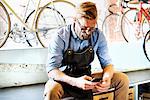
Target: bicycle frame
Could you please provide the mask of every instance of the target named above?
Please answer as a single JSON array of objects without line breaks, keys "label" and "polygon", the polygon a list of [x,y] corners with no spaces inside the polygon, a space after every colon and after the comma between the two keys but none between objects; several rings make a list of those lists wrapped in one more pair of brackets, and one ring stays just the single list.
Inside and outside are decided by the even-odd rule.
[{"label": "bicycle frame", "polygon": [[142,20],[142,13],[148,21],[150,20],[150,16],[146,10],[142,7],[142,4],[140,4],[141,6],[141,8],[138,14],[138,19],[141,24]]},{"label": "bicycle frame", "polygon": [[41,1],[42,0],[39,0],[36,6],[34,18],[32,23],[32,27],[30,27],[22,20],[20,16],[18,16],[18,15],[12,8],[5,0],[0,0],[0,2],[4,3],[7,7],[13,14],[13,16],[14,14],[16,18],[17,17],[20,21],[28,30],[33,32],[37,32],[36,28],[35,30],[33,26],[36,19],[37,13],[38,15],[38,10],[40,7],[39,8]]},{"label": "bicycle frame", "polygon": [[150,21],[150,14],[147,13],[149,12],[145,10],[150,7],[150,5],[148,4],[146,4],[142,2],[141,2],[137,5],[136,5],[133,7],[134,6],[129,4],[128,7],[130,7],[130,9],[139,9],[138,15],[137,15],[139,23],[140,25],[142,22],[142,16],[143,14],[145,18],[149,21]]}]

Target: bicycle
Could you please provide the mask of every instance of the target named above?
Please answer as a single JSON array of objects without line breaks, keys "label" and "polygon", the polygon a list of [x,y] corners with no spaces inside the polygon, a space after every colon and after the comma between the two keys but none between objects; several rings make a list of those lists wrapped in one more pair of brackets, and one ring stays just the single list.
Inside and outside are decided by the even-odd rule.
[{"label": "bicycle", "polygon": [[[13,23],[11,20],[11,26],[12,26],[10,31],[9,38],[10,38],[14,41],[12,42],[19,43],[26,43],[29,45],[27,46],[32,46],[30,42],[36,40],[36,38],[35,34],[34,34],[31,32],[29,32],[25,31],[25,27],[24,26],[22,30],[22,26],[18,24],[19,23],[14,20],[16,20],[14,16],[13,17],[13,13],[10,12],[9,15],[11,19],[12,21],[13,19]],[[28,0],[26,3],[22,2],[16,5],[20,8],[18,9],[22,9],[20,11],[24,12],[25,13],[20,13],[17,12],[18,17],[19,15],[19,14],[23,21],[25,21],[27,16],[30,10],[31,11],[35,8],[31,8],[31,4],[32,5],[36,6],[34,1],[32,0]],[[39,41],[35,41],[35,43],[37,42]]]},{"label": "bicycle", "polygon": [[126,9],[127,8],[129,7],[126,6],[129,1],[121,0],[118,5],[117,3],[115,4],[113,4],[109,5],[108,9],[109,13],[105,18],[102,24],[102,30],[105,36],[108,41],[108,42],[121,41],[123,40],[120,27],[121,24],[120,24],[122,16]]},{"label": "bicycle", "polygon": [[[114,41],[114,37],[110,37],[109,38],[109,33],[110,34],[115,33],[116,36],[117,34],[118,36],[120,32],[121,34],[122,34],[123,38],[126,42],[130,42],[136,40],[136,41],[140,39],[134,35],[136,34],[133,34],[133,30],[136,29],[135,27],[129,28],[130,25],[128,24],[135,24],[133,23],[137,21],[137,18],[138,16],[137,15],[138,13],[138,12],[142,11],[142,15],[144,13],[146,17],[147,18],[143,18],[143,16],[140,16],[140,19],[140,23],[142,24],[137,24],[143,26],[142,27],[142,30],[140,30],[141,32],[139,35],[142,33],[142,37],[139,38],[141,39],[142,41],[144,37],[145,38],[144,41],[143,46],[143,50],[146,57],[150,62],[150,44],[149,46],[150,38],[150,31],[148,31],[149,29],[149,23],[150,17],[148,16],[150,16],[146,11],[146,9],[140,7],[143,7],[141,6],[139,7],[143,10],[138,10],[137,8],[137,4],[133,4],[130,2],[125,2],[125,8],[128,8],[128,10],[123,12],[120,16],[118,13],[116,13],[111,11],[111,10],[109,11],[110,13],[105,19],[103,23],[103,29],[104,33],[106,36],[107,39],[108,37],[110,42],[114,42]],[[119,33],[117,33],[116,29],[116,27],[118,31],[119,29]],[[120,31],[120,26],[119,26],[121,23],[121,32]],[[146,8],[150,6],[150,5],[146,5]],[[129,37],[128,38],[126,34],[128,34]],[[111,38],[113,39],[113,40],[110,41]],[[134,14],[133,11],[136,11]],[[124,32],[128,32],[127,33],[125,34]],[[129,14],[127,13],[132,12]],[[115,34],[111,35],[110,36],[112,36]],[[115,3],[114,6],[116,6]],[[109,7],[108,11],[110,9]],[[128,33],[130,32],[131,30],[131,33]],[[148,33],[146,32],[147,30],[148,32]],[[111,4],[110,7],[112,6]],[[129,20],[132,19],[131,21]],[[134,23],[136,24],[138,23]],[[126,28],[125,26],[126,24]],[[143,12],[144,11],[146,12]],[[148,34],[145,34],[146,33]],[[116,39],[115,40],[116,42]]]},{"label": "bicycle", "polygon": [[139,40],[143,41],[144,39],[143,46],[143,50],[145,55],[149,62],[150,60],[150,30],[149,32],[150,26],[150,11],[149,13],[150,4],[149,4],[145,2],[139,1],[141,2],[133,2],[128,4],[128,5],[130,8],[131,9],[127,11],[123,14],[121,22],[121,26],[122,34],[124,38],[127,41],[125,42],[130,42],[141,41]]},{"label": "bicycle", "polygon": [[[1,47],[5,44],[7,40],[10,35],[11,32],[12,34],[11,27],[11,21],[10,16],[7,10],[8,8],[16,18],[22,23],[24,27],[20,30],[17,32],[30,33],[34,33],[33,37],[34,36],[36,36],[38,40],[42,47],[47,47],[46,43],[48,42],[46,41],[42,42],[41,37],[47,39],[48,39],[47,35],[52,33],[48,31],[50,31],[56,29],[59,27],[66,25],[66,21],[65,17],[66,17],[65,15],[61,13],[60,9],[62,10],[61,6],[62,7],[66,7],[67,6],[70,8],[74,9],[75,5],[68,1],[64,0],[57,0],[48,2],[45,6],[40,7],[41,1],[41,0],[38,1],[37,4],[37,5],[34,10],[30,13],[25,21],[19,16],[17,14],[5,0],[1,0],[0,3],[0,26],[1,24],[0,33],[0,47]],[[27,43],[28,41],[29,46],[33,46],[33,42],[31,41],[34,39],[28,39],[27,35],[25,35],[26,39]],[[7,9],[6,8],[7,6]],[[30,21],[31,20],[33,21]]]},{"label": "bicycle", "polygon": [[127,4],[129,5],[127,6],[131,8],[123,14],[121,21],[121,27],[122,35],[124,38],[126,42],[134,42],[139,40],[139,41],[144,39],[145,35],[149,29],[150,27],[150,22],[149,24],[150,18],[150,14],[148,13],[150,13],[148,8],[150,7],[150,4],[144,3],[141,1],[139,2],[135,2]]}]

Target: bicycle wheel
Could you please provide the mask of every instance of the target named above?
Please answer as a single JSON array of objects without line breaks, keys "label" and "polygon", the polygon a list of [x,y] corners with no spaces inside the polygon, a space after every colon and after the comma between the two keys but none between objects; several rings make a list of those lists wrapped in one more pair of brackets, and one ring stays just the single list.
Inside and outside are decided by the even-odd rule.
[{"label": "bicycle wheel", "polygon": [[[35,28],[39,31],[37,32],[36,33],[37,37],[39,41],[43,47],[48,47],[49,42],[48,42],[51,38],[51,33],[55,33],[55,32],[59,26],[60,27],[61,27],[69,23],[70,22],[66,21],[69,16],[73,16],[72,12],[76,10],[74,8],[75,6],[73,4],[67,1],[61,0],[56,0],[47,4],[43,7],[42,8],[40,11],[36,20]],[[69,9],[70,11],[70,12],[68,11]],[[66,11],[67,9],[67,13]],[[73,9],[75,10],[72,10]]]},{"label": "bicycle wheel", "polygon": [[[31,32],[27,31],[25,27],[23,27],[24,32],[27,44],[31,47],[35,47],[38,46],[39,42],[36,37],[36,36],[35,32]],[[25,20],[25,24],[26,22],[28,26],[31,27],[32,27],[32,24],[34,23],[30,23],[34,20],[34,16],[35,10],[31,11]]]},{"label": "bicycle wheel", "polygon": [[9,36],[10,32],[11,25],[10,20],[9,14],[8,13],[6,9],[2,3],[0,1],[0,27],[1,25],[0,30],[0,48],[5,44]]},{"label": "bicycle wheel", "polygon": [[108,42],[110,42],[121,41],[122,39],[120,28],[120,23],[119,18],[120,16],[118,14],[114,13],[109,15],[104,19],[102,26],[102,30]]},{"label": "bicycle wheel", "polygon": [[147,59],[150,61],[150,32],[149,30],[145,36],[143,46],[144,53]]},{"label": "bicycle wheel", "polygon": [[121,20],[121,31],[124,38],[126,42],[132,42],[139,41],[144,39],[144,35],[149,29],[149,23],[147,19],[145,18],[142,19],[142,24],[141,22],[140,26],[138,20],[137,15],[139,11],[136,9],[131,9],[127,11],[123,14],[123,16]]}]

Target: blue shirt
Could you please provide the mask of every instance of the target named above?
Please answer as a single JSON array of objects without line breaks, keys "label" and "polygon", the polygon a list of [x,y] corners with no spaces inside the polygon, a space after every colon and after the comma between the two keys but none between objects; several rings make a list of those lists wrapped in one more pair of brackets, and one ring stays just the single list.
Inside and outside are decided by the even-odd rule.
[{"label": "blue shirt", "polygon": [[[76,51],[85,47],[86,46],[90,45],[89,44],[88,40],[83,40],[79,39],[74,30],[73,25],[71,25],[71,30],[70,27],[70,25],[67,25],[67,26],[60,28],[57,32],[52,34],[52,37],[49,44],[48,51],[48,57],[47,66],[46,68],[47,72],[48,72],[55,68],[58,68],[63,71],[65,68],[65,66],[62,67],[61,64],[62,64],[63,56],[64,52],[66,51],[68,47],[70,34],[70,29],[72,32],[71,41],[70,47],[75,51]],[[102,67],[103,68],[109,64],[113,63],[108,53],[108,49],[106,40],[103,33],[102,33],[97,27],[91,37],[92,45],[93,47],[94,45],[94,52],[98,57],[99,60]]]}]

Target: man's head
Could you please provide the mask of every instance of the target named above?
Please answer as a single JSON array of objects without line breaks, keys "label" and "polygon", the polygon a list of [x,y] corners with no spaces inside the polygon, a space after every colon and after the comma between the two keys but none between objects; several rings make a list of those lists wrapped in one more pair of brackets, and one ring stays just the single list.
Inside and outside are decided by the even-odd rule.
[{"label": "man's head", "polygon": [[85,2],[83,3],[82,3],[78,6],[76,8],[76,14],[77,12],[76,17],[76,30],[77,34],[80,39],[89,39],[95,29],[95,27],[97,23],[97,9],[95,3],[89,2]]},{"label": "man's head", "polygon": [[84,2],[82,3],[76,7],[77,16],[81,17],[80,16],[87,18],[85,19],[92,19],[90,20],[98,18],[97,17],[97,9],[95,3],[91,2]]}]

